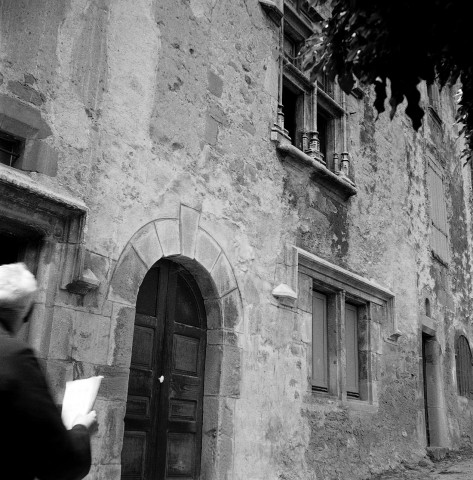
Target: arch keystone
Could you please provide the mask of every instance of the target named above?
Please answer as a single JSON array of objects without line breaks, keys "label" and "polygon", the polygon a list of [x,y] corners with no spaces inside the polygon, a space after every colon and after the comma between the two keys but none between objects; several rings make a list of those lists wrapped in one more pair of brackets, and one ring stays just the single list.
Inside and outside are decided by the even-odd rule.
[{"label": "arch keystone", "polygon": [[200,217],[200,212],[192,208],[185,205],[181,205],[180,212],[181,249],[182,255],[192,259],[195,257],[197,234]]}]

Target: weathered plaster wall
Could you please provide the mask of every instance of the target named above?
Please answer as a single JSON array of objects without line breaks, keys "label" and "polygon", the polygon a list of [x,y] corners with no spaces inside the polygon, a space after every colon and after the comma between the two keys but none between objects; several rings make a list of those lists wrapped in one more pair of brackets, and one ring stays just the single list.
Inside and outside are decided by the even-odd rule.
[{"label": "weathered plaster wall", "polygon": [[[468,401],[456,395],[453,336],[458,329],[471,338],[471,179],[462,163],[447,91],[442,98],[443,138],[429,119],[416,135],[400,112],[391,123],[384,115],[377,120],[370,95],[348,98],[350,167],[359,192],[347,202],[310,179],[306,168],[294,161],[283,161],[268,138],[276,114],[278,81],[277,60],[278,31],[256,2],[201,0],[159,2],[151,0],[3,1],[0,7],[0,92],[36,107],[52,130],[51,145],[60,153],[56,177],[29,173],[39,184],[76,196],[89,207],[86,235],[86,264],[102,282],[98,291],[81,298],[51,286],[45,314],[50,323],[42,353],[59,399],[67,378],[101,373],[106,377],[97,405],[100,427],[94,442],[94,465],[90,478],[118,478],[128,372],[126,350],[120,342],[132,329],[133,308],[109,297],[111,279],[119,259],[137,231],[156,219],[179,218],[182,203],[200,212],[200,224],[226,254],[236,279],[243,305],[234,342],[241,352],[241,365],[236,361],[238,384],[222,414],[228,418],[223,428],[218,479],[360,479],[404,461],[416,461],[424,455],[423,393],[421,365],[421,324],[426,292],[430,294],[440,347],[449,436],[452,447],[471,439],[472,413]],[[286,243],[296,245],[392,290],[396,296],[396,322],[402,334],[397,346],[384,341],[392,325],[380,325],[374,372],[377,404],[369,408],[312,393],[309,384],[311,324],[308,277],[300,279],[300,296],[295,309],[279,306],[270,291],[280,281],[278,268]],[[452,262],[447,270],[430,254],[425,172],[429,154],[445,159]],[[146,268],[140,264],[140,273],[130,264],[129,288],[136,286]]]}]

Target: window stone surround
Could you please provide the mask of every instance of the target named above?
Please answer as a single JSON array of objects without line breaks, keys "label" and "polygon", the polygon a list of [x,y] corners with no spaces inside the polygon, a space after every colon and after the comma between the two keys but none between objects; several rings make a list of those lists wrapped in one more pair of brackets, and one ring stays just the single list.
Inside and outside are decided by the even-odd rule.
[{"label": "window stone surround", "polygon": [[[383,335],[386,342],[395,343],[400,335],[395,321],[395,296],[390,290],[374,282],[347,270],[298,247],[287,245],[284,265],[280,273],[282,281],[273,291],[273,296],[277,299],[278,305],[284,308],[301,312],[305,316],[312,313],[312,291],[316,290],[328,295],[332,304],[328,312],[329,320],[336,331],[335,336],[332,340],[332,345],[336,345],[336,352],[332,352],[337,358],[336,364],[331,363],[329,375],[332,379],[329,388],[329,393],[313,392],[321,398],[337,399],[351,409],[372,412],[377,411],[377,392],[378,380],[375,376],[377,370],[376,366],[382,353]],[[366,374],[363,380],[361,400],[347,398],[344,388],[345,384],[343,362],[345,356],[343,344],[343,322],[345,301],[359,306],[363,319],[363,329],[360,350],[365,359]],[[309,366],[312,358],[308,358]]]}]

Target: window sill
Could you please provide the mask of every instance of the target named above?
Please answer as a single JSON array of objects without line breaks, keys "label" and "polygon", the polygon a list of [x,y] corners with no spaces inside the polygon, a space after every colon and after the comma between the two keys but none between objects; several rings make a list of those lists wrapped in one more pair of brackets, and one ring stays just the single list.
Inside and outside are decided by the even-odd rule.
[{"label": "window sill", "polygon": [[317,399],[317,402],[338,405],[345,408],[350,411],[355,412],[372,414],[376,414],[378,411],[378,403],[371,403],[366,400],[352,399],[340,400],[337,396],[330,393],[312,390],[311,393],[313,399]]},{"label": "window sill", "polygon": [[309,167],[312,171],[311,177],[313,181],[335,192],[346,200],[357,193],[356,187],[350,179],[342,174],[337,175],[315,160],[314,159],[291,144],[280,143],[277,147],[277,150],[285,157],[289,157],[296,161],[300,162]]},{"label": "window sill", "polygon": [[342,405],[348,408],[348,410],[355,412],[374,414],[378,413],[378,405],[376,404],[370,403],[367,401],[355,399],[350,399],[345,401],[342,401]]}]

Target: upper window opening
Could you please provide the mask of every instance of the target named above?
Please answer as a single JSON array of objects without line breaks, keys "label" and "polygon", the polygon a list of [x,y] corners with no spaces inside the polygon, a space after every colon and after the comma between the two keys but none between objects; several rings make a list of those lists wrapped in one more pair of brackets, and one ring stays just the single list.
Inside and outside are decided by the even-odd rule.
[{"label": "upper window opening", "polygon": [[283,100],[284,124],[293,145],[299,147],[297,131],[300,126],[302,111],[302,93],[297,93],[285,84],[283,87],[283,92],[282,96]]},{"label": "upper window opening", "polygon": [[327,138],[329,130],[329,118],[325,115],[319,109],[317,113],[317,131],[318,129],[320,147],[319,148],[324,160],[326,162],[328,157],[327,154],[328,138]]},{"label": "upper window opening", "polygon": [[0,163],[11,167],[15,167],[16,161],[20,158],[23,148],[24,143],[22,139],[18,138],[0,130]]},{"label": "upper window opening", "polygon": [[332,81],[330,81],[328,75],[322,72],[320,72],[317,76],[317,85],[319,89],[320,89],[332,97],[333,97],[334,93],[334,85]]}]

